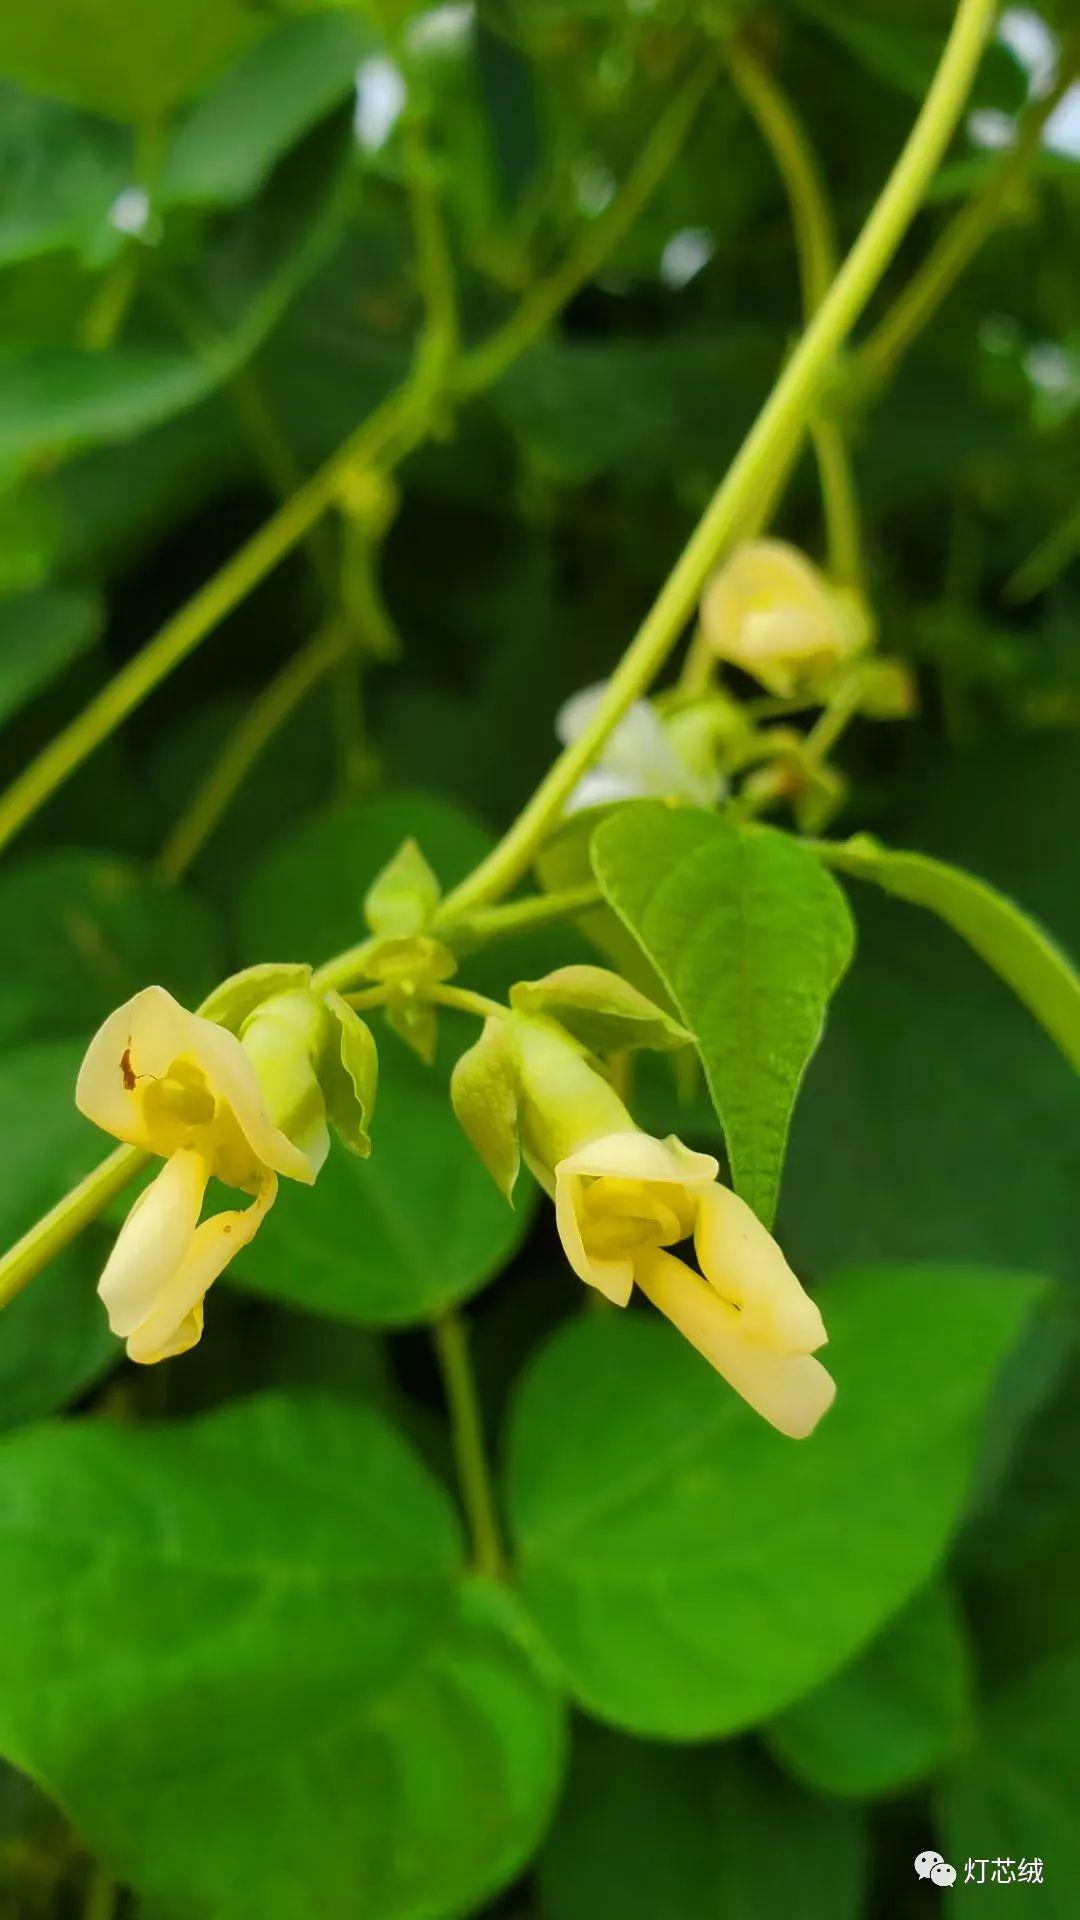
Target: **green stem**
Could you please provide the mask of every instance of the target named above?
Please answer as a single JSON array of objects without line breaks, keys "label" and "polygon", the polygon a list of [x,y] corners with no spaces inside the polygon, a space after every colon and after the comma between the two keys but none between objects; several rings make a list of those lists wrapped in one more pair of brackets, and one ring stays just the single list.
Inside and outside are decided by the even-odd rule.
[{"label": "green stem", "polygon": [[15,780],[0,799],[0,849],[7,845],[47,799],[88,757],[290,552],[315,524],[333,500],[345,472],[355,462],[398,461],[425,435],[427,413],[408,387],[390,396],[260,530],[188,601]]},{"label": "green stem", "polygon": [[455,384],[457,393],[466,397],[492,386],[518,356],[542,334],[554,318],[589,279],[627,233],[667,173],[687,135],[703,98],[715,78],[719,58],[706,58],[698,62],[693,73],[657,119],[652,134],[619,191],[557,270],[530,290],[507,322],[460,363]]},{"label": "green stem", "polygon": [[836,355],[888,265],[947,146],[966,99],[994,12],[995,0],[961,0],[937,73],[908,141],[871,214],[642,625],[612,676],[590,727],[560,755],[502,841],[448,897],[445,906],[460,911],[490,901],[513,886],[524,873],[549,826],[627,708],[645,692],[676,643],[717,558],[760,494],[790,467]]},{"label": "green stem", "polygon": [[457,950],[483,945],[495,940],[561,924],[597,905],[602,897],[595,883],[586,883],[576,887],[524,899],[444,921],[438,914],[432,926],[440,937]]},{"label": "green stem", "polygon": [[1004,590],[1004,598],[1013,605],[1026,603],[1053,583],[1080,549],[1080,504],[1069,512],[1064,519],[1035,549],[1007,581]]},{"label": "green stem", "polygon": [[875,388],[890,378],[912,341],[932,317],[952,287],[1002,218],[1015,188],[1038,151],[1046,122],[1075,80],[1077,61],[1075,45],[1063,50],[1058,78],[1053,90],[1026,112],[1014,146],[1002,157],[983,190],[951,220],[921,266],[858,351],[851,371],[852,383],[859,391]]},{"label": "green stem", "polygon": [[[773,156],[787,195],[795,237],[805,318],[809,320],[825,298],[836,273],[838,252],[831,212],[817,160],[794,109],[776,79],[748,44],[735,38],[729,46],[728,65],[733,79]],[[846,440],[838,421],[826,410],[820,411],[810,423],[826,518],[830,573],[838,583],[858,587],[862,580],[861,536],[857,497]]]},{"label": "green stem", "polygon": [[416,271],[425,313],[421,355],[426,371],[441,377],[456,355],[459,342],[458,298],[453,261],[435,182],[435,170],[426,141],[424,123],[413,113],[408,113],[403,126],[403,149],[416,255]]},{"label": "green stem", "polygon": [[118,1905],[119,1887],[103,1868],[96,1863],[92,1866],[82,1910],[82,1920],[114,1920]]},{"label": "green stem", "polygon": [[469,1353],[467,1331],[462,1319],[451,1310],[432,1323],[432,1334],[444,1384],[461,1496],[470,1532],[475,1572],[497,1581],[504,1577],[505,1569],[486,1454],[477,1389]]},{"label": "green stem", "polygon": [[64,1247],[95,1219],[109,1202],[120,1193],[149,1161],[150,1156],[131,1146],[121,1146],[113,1151],[0,1258],[0,1307],[5,1305]]},{"label": "green stem", "polygon": [[469,1013],[483,1020],[493,1017],[503,1019],[508,1018],[508,1010],[505,1005],[489,997],[472,990],[451,985],[439,984],[426,991],[424,997],[436,1005]]},{"label": "green stem", "polygon": [[303,647],[248,708],[223,747],[184,813],[174,826],[159,857],[158,868],[163,877],[174,882],[182,876],[213,833],[254,763],[307,694],[341,657],[345,644],[340,628],[318,635]]}]

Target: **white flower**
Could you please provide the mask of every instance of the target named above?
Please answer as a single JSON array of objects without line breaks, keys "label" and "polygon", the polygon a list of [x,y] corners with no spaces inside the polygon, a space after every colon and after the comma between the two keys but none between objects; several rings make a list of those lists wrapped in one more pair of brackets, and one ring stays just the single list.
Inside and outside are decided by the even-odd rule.
[{"label": "white flower", "polygon": [[[567,802],[566,813],[611,802],[643,797],[680,798],[699,805],[713,805],[719,796],[722,784],[715,771],[698,771],[681,756],[665,723],[653,705],[640,700],[630,707],[609,735],[594,767],[583,776]],[[606,691],[606,683],[598,683],[571,696],[558,711],[555,724],[556,735],[565,746],[577,740],[589,725]]]}]

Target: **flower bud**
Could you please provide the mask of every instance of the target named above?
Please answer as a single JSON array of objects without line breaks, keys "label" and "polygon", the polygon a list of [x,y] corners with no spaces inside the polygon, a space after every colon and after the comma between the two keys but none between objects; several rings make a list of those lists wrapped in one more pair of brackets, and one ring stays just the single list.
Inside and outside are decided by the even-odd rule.
[{"label": "flower bud", "polygon": [[818,691],[838,665],[868,644],[873,630],[864,600],[850,589],[833,589],[824,576],[799,550],[781,541],[766,539],[740,545],[706,585],[700,611],[702,629],[714,654],[753,676],[780,698]]}]

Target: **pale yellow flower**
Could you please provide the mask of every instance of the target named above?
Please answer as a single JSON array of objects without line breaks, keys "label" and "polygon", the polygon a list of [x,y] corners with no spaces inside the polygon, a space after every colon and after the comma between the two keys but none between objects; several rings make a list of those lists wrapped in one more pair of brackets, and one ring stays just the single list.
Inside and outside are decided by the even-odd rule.
[{"label": "pale yellow flower", "polygon": [[849,591],[834,589],[822,573],[796,548],[780,540],[766,539],[741,544],[707,582],[700,608],[701,627],[713,653],[753,676],[777,696],[787,698],[803,691],[812,691],[845,660],[865,646],[870,636],[869,619],[860,598]]},{"label": "pale yellow flower", "polygon": [[[91,1042],[79,1073],[75,1099],[82,1113],[118,1139],[162,1157],[167,1164],[130,1210],[98,1285],[114,1333],[126,1340],[130,1358],[146,1364],[186,1351],[201,1338],[204,1295],[237,1251],[250,1241],[275,1198],[279,1175],[311,1184],[329,1147],[325,1126],[310,1131],[304,1152],[270,1117],[255,1065],[238,1038],[216,1023],[185,1010],[163,988],[150,986],[110,1015]],[[253,1196],[248,1208],[225,1210],[199,1223],[205,1191],[212,1177]]]},{"label": "pale yellow flower", "polygon": [[[662,1142],[635,1130],[587,1141],[554,1167],[556,1225],[574,1272],[620,1306],[628,1303],[634,1282],[759,1415],[790,1437],[806,1437],[832,1402],[836,1389],[827,1371],[812,1355],[827,1339],[820,1312],[803,1290],[772,1236],[743,1201],[717,1181],[717,1161],[687,1148],[674,1137]],[[667,1250],[693,1235],[701,1275]]]}]

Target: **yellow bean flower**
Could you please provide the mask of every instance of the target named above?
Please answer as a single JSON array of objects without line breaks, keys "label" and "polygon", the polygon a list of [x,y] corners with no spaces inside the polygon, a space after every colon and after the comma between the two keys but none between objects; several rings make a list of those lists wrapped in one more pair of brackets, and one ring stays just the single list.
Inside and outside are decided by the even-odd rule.
[{"label": "yellow bean flower", "polygon": [[[250,1242],[275,1199],[279,1175],[311,1184],[330,1145],[325,1128],[304,1128],[305,1147],[295,1143],[271,1115],[256,1065],[239,1038],[214,1022],[187,1011],[163,988],[151,985],[109,1016],[91,1042],[77,1078],[76,1103],[85,1115],[116,1138],[162,1158],[166,1165],[131,1208],[98,1284],[112,1331],[125,1340],[131,1360],[149,1364],[189,1350],[202,1337],[204,1295],[236,1253]],[[225,1210],[200,1221],[205,1192],[212,1177],[253,1197],[248,1208]]]},{"label": "yellow bean flower", "polygon": [[834,670],[869,643],[869,618],[859,595],[832,587],[824,575],[795,546],[770,538],[740,545],[706,584],[699,613],[703,632],[715,657],[740,667],[781,699],[817,690]]},{"label": "yellow bean flower", "polygon": [[[522,1149],[531,1167],[554,1199],[558,1232],[570,1265],[582,1280],[622,1307],[628,1303],[635,1284],[746,1401],[771,1424],[789,1437],[806,1438],[835,1398],[834,1382],[814,1354],[827,1338],[819,1310],[804,1291],[772,1236],[743,1201],[719,1181],[717,1160],[688,1148],[674,1136],[662,1141],[638,1130],[624,1105],[579,1044],[548,1019],[517,1019],[513,1024]],[[692,1239],[700,1273],[668,1250]]]}]

